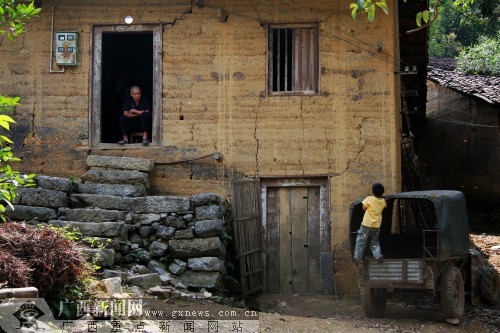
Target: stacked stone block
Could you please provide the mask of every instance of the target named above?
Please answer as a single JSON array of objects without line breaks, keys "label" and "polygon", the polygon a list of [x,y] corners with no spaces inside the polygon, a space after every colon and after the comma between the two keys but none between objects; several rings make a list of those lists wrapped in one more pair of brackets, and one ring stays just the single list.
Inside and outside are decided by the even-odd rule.
[{"label": "stacked stone block", "polygon": [[[81,184],[72,184],[68,179],[46,176],[37,176],[38,187],[19,189],[14,208],[6,214],[12,219],[28,221],[32,223],[42,222],[61,227],[68,226],[81,232],[88,247],[84,251],[90,256],[98,255],[98,265],[111,269],[115,263],[139,263],[142,268],[133,270],[126,279],[128,283],[144,288],[165,284],[179,284],[186,287],[216,289],[222,287],[222,277],[225,272],[224,260],[226,251],[220,237],[224,231],[224,200],[216,194],[198,194],[191,197],[167,196],[147,196],[148,174],[153,168],[153,161],[143,159],[100,156],[88,156],[87,163],[90,168],[81,178]],[[107,277],[123,277],[121,273],[106,269]]]}]

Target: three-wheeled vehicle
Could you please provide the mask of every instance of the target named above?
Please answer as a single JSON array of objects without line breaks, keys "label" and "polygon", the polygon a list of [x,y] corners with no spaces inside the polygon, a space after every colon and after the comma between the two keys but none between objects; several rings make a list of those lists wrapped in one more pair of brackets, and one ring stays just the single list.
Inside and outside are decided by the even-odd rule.
[{"label": "three-wheeled vehicle", "polygon": [[[481,300],[486,303],[495,304],[500,297],[498,272],[481,255],[478,251],[469,249],[469,235],[466,202],[462,192],[445,190],[405,192],[386,196],[387,207],[383,212],[383,218],[380,233],[380,241],[383,257],[382,261],[374,260],[367,246],[362,264],[359,268],[359,283],[362,307],[367,317],[380,317],[384,315],[388,296],[397,293],[427,294],[436,296],[440,301],[442,310],[448,322],[457,324],[464,312],[465,294],[470,294],[472,303],[476,304]],[[356,201],[350,207],[350,238],[351,252],[353,254],[357,233],[364,215],[361,201]]]}]

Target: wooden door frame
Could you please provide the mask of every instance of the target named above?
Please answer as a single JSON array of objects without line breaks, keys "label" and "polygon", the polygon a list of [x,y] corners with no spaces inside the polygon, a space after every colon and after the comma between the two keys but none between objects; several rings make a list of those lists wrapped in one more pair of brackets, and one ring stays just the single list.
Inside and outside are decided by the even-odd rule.
[{"label": "wooden door frame", "polygon": [[103,33],[111,32],[116,33],[145,32],[152,32],[153,36],[153,59],[152,78],[153,84],[152,99],[152,114],[153,118],[152,137],[152,142],[150,146],[161,146],[161,140],[162,100],[162,24],[147,24],[143,25],[92,25],[92,67],[90,87],[91,87],[91,108],[89,116],[89,122],[90,140],[89,144],[91,148],[100,148],[123,149],[124,147],[117,144],[101,142],[101,124],[102,62],[102,39]]},{"label": "wooden door frame", "polygon": [[303,176],[293,177],[289,176],[279,177],[259,177],[261,188],[261,199],[262,243],[263,249],[262,254],[262,258],[264,277],[264,291],[268,290],[265,284],[267,271],[266,263],[267,243],[266,235],[267,219],[267,187],[293,187],[316,186],[320,188],[319,211],[320,209],[320,262],[321,294],[333,294],[334,290],[333,285],[333,255],[331,249],[331,236],[330,205],[330,178],[327,174],[318,176]]}]

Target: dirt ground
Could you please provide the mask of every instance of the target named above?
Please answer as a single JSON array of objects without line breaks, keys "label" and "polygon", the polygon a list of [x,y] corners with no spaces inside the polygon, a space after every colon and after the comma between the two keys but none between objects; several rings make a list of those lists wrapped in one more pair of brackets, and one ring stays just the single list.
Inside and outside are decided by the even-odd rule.
[{"label": "dirt ground", "polygon": [[[474,307],[467,301],[464,316],[457,326],[446,323],[438,304],[431,299],[419,297],[389,300],[384,318],[380,319],[366,318],[359,304],[359,299],[337,299],[332,295],[261,295],[245,299],[245,307],[234,307],[217,303],[212,300],[200,298],[160,299],[144,297],[144,309],[150,310],[154,309],[170,314],[170,318],[156,318],[152,316],[144,318],[150,327],[140,332],[232,332],[299,333],[303,332],[314,333],[330,332],[337,333],[500,333],[500,303],[492,307]],[[500,266],[500,236],[480,235],[472,235],[471,240],[498,270]],[[217,330],[207,330],[206,323],[211,320],[220,320],[216,314],[232,312],[254,311],[257,316],[253,318],[253,325],[248,321],[230,318],[223,320]],[[161,327],[161,321],[175,319],[169,331]],[[184,321],[203,319],[195,323],[192,330],[185,326]],[[207,310],[211,313],[209,317],[199,318],[199,314]],[[71,332],[89,332],[84,325],[81,329]],[[177,318],[172,318],[172,313],[176,313]],[[223,303],[229,299],[221,299]],[[134,329],[129,332],[138,332]]]},{"label": "dirt ground", "polygon": [[[400,300],[389,300],[387,307],[385,318],[381,319],[370,319],[365,317],[359,305],[359,300],[348,300],[336,299],[332,296],[320,295],[263,295],[245,300],[248,309],[259,309],[259,332],[279,333],[292,332],[303,332],[318,333],[322,332],[349,333],[379,332],[388,333],[456,333],[460,332],[475,333],[500,333],[500,304],[493,307],[474,307],[467,302],[464,316],[458,325],[451,325],[446,323],[438,305],[430,299],[419,298]],[[471,240],[488,258],[488,260],[500,271],[500,236],[484,235],[471,235]],[[208,301],[196,301],[195,307],[209,308],[215,310],[232,308]],[[174,307],[193,308],[193,301],[180,300],[171,303]]]}]

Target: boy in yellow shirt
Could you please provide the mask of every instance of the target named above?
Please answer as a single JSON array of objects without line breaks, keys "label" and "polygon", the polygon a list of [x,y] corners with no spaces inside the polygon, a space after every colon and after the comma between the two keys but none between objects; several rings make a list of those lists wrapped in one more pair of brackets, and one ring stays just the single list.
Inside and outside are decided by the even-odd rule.
[{"label": "boy in yellow shirt", "polygon": [[384,192],[384,186],[379,183],[372,184],[372,190],[373,196],[369,196],[362,201],[364,213],[363,220],[357,235],[354,256],[354,261],[358,264],[362,262],[362,257],[368,241],[369,243],[370,249],[375,259],[381,261],[383,258],[380,247],[379,240],[380,227],[382,222],[382,212],[387,206],[385,199],[382,196]]}]

